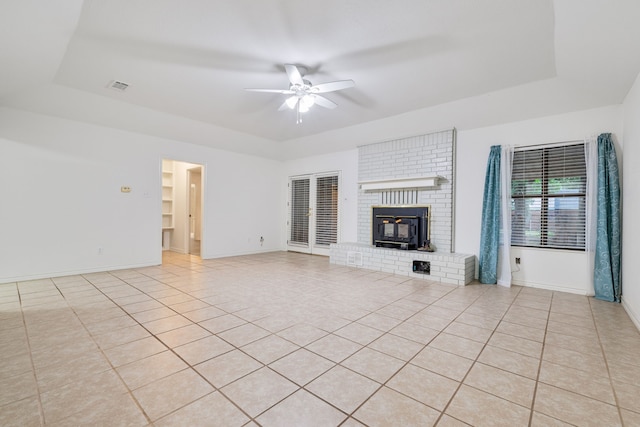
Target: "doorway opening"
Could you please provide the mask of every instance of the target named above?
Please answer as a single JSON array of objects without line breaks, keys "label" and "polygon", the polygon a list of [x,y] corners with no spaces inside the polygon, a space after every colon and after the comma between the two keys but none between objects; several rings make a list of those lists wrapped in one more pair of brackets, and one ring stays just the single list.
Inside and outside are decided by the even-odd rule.
[{"label": "doorway opening", "polygon": [[339,189],[340,175],[338,171],[328,173],[290,177],[289,181],[288,214],[288,229],[287,250],[319,255],[329,256],[329,248],[331,243],[337,243],[339,238]]},{"label": "doorway opening", "polygon": [[202,166],[187,169],[188,201],[188,249],[188,254],[200,256],[201,252],[201,243],[202,235],[201,231],[202,225]]},{"label": "doorway opening", "polygon": [[204,220],[204,165],[163,158],[162,163],[162,249],[165,256],[172,253],[196,256],[201,256],[205,243],[203,239]]}]

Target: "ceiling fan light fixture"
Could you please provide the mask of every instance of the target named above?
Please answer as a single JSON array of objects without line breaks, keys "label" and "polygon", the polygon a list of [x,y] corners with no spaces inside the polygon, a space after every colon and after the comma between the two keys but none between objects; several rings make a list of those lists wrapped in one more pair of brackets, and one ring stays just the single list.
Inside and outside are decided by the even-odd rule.
[{"label": "ceiling fan light fixture", "polygon": [[306,106],[307,108],[308,109],[312,107],[315,103],[315,95],[307,94],[303,96],[301,100],[302,104]]},{"label": "ceiling fan light fixture", "polygon": [[287,105],[290,109],[294,109],[295,108],[297,103],[298,103],[298,97],[294,96],[292,96],[285,101]]},{"label": "ceiling fan light fixture", "polygon": [[298,105],[298,111],[301,113],[305,113],[309,111],[309,106],[303,102],[303,100],[300,101]]}]

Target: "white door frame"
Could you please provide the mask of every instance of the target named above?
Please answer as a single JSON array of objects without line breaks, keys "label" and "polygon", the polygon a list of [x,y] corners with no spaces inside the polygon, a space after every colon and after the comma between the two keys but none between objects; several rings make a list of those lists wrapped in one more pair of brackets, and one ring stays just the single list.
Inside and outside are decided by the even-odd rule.
[{"label": "white door frame", "polygon": [[[187,213],[186,218],[187,222],[186,245],[187,253],[191,254],[192,248],[192,239],[191,234],[197,232],[192,228],[199,229],[199,235],[193,237],[200,237],[200,246],[196,255],[200,256],[202,252],[202,234],[203,190],[203,165],[198,165],[198,166],[186,169],[187,176],[186,180],[187,184],[187,190],[186,194],[187,198]],[[197,173],[199,177],[198,181],[199,199],[195,200],[200,202],[199,210],[196,205],[197,215],[195,221],[195,225],[192,216],[193,213],[191,208],[193,204],[191,186],[192,188],[193,181],[192,176]]]}]

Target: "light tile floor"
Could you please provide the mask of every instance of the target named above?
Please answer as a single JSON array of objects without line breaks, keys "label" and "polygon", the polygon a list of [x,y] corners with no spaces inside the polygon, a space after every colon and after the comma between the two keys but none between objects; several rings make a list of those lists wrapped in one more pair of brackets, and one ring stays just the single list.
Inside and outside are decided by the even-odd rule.
[{"label": "light tile floor", "polygon": [[458,288],[365,270],[330,265],[327,258],[282,252],[212,260],[167,253],[163,266],[83,275],[0,285],[0,425],[219,426],[483,426],[599,426],[640,426],[640,335],[620,305],[569,294],[521,287],[505,288],[475,284]]}]

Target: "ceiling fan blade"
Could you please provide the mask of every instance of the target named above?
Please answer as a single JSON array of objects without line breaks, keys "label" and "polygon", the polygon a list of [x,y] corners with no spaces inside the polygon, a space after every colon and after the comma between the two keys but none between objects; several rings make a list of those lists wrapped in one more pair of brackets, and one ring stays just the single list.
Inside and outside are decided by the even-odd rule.
[{"label": "ceiling fan blade", "polygon": [[296,85],[303,86],[304,82],[301,74],[297,66],[295,65],[289,64],[285,64],[285,69],[291,84]]},{"label": "ceiling fan blade", "polygon": [[336,103],[320,95],[312,95],[310,96],[314,96],[315,102],[315,104],[324,107],[324,108],[333,109],[337,107]]},{"label": "ceiling fan blade", "polygon": [[311,93],[323,93],[335,91],[353,87],[355,86],[355,82],[352,80],[339,80],[341,81],[336,81],[318,84],[311,87]]},{"label": "ceiling fan blade", "polygon": [[284,90],[276,89],[269,89],[249,88],[245,88],[246,91],[259,92],[275,93],[284,94],[288,94],[290,95],[296,93],[293,91],[288,89]]}]

